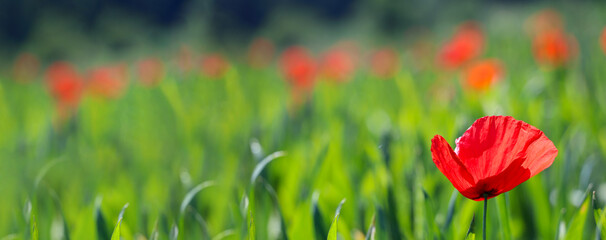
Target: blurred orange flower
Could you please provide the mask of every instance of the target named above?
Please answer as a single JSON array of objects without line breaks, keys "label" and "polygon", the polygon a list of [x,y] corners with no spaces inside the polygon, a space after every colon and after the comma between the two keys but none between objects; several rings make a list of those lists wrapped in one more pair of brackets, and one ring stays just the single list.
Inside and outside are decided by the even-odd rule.
[{"label": "blurred orange flower", "polygon": [[560,30],[564,28],[563,20],[558,12],[553,9],[544,9],[534,14],[526,20],[525,25],[525,30],[530,36],[534,36],[543,32],[548,31]]},{"label": "blurred orange flower", "polygon": [[120,97],[123,93],[128,84],[127,71],[127,65],[122,63],[122,64],[98,67],[93,69],[88,72],[88,90],[94,95],[109,98],[116,98]]},{"label": "blurred orange flower", "polygon": [[145,59],[140,60],[137,64],[137,68],[138,78],[141,84],[147,87],[151,87],[154,86],[160,82],[164,76],[164,65],[159,59],[150,57]]},{"label": "blurred orange flower", "polygon": [[38,73],[40,64],[37,58],[33,54],[27,53],[21,53],[16,59],[13,66],[13,78],[18,82],[24,83],[33,81],[36,77]]},{"label": "blurred orange flower", "polygon": [[555,67],[561,66],[566,64],[577,54],[576,41],[573,36],[565,34],[562,30],[551,30],[549,31],[543,31],[535,36],[533,42],[533,48],[535,59],[539,64]]},{"label": "blurred orange flower", "polygon": [[346,49],[346,47],[336,46],[326,52],[323,56],[321,62],[321,71],[322,76],[330,80],[341,82],[345,82],[351,79],[356,69],[357,60],[354,54]]},{"label": "blurred orange flower", "polygon": [[605,26],[601,34],[600,41],[600,46],[601,44],[602,49],[606,55],[606,28]]},{"label": "blurred orange flower", "polygon": [[400,62],[398,54],[394,49],[386,47],[378,50],[372,53],[370,61],[371,70],[372,74],[373,74],[381,78],[389,78],[394,76],[398,70]]},{"label": "blurred orange flower", "polygon": [[489,89],[493,84],[500,80],[504,72],[501,62],[495,59],[489,59],[487,60],[482,60],[474,63],[469,66],[463,73],[464,85],[474,90],[480,91],[484,91]]},{"label": "blurred orange flower", "polygon": [[308,50],[300,46],[292,46],[284,51],[280,59],[280,65],[285,78],[290,83],[292,87],[298,90],[311,90],[315,82],[318,69],[317,63],[308,51]]},{"label": "blurred orange flower", "polygon": [[256,38],[251,44],[249,48],[247,58],[249,63],[252,67],[259,68],[263,68],[268,66],[272,61],[274,57],[275,52],[275,48],[272,42],[265,38]]},{"label": "blurred orange flower", "polygon": [[484,35],[477,23],[471,22],[467,22],[460,25],[451,39],[444,44],[438,53],[438,64],[444,68],[448,69],[457,68],[481,54],[484,46]]},{"label": "blurred orange flower", "polygon": [[204,75],[214,79],[220,78],[224,76],[229,67],[229,64],[227,60],[221,55],[217,53],[210,55],[203,58],[202,63],[202,71]]}]

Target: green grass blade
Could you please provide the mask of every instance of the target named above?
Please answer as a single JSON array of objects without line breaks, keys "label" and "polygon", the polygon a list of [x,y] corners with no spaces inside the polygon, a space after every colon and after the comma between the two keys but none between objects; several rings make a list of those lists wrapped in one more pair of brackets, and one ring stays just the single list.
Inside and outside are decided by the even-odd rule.
[{"label": "green grass blade", "polygon": [[324,223],[323,216],[318,206],[319,193],[315,191],[312,195],[312,214],[314,229],[316,237],[316,239],[323,239],[328,234],[325,228]]},{"label": "green grass blade", "polygon": [[454,211],[456,203],[456,202],[459,192],[455,189],[453,192],[449,201],[447,213],[447,216],[443,226],[442,229],[443,232],[446,233],[450,226],[452,222],[452,220],[454,216]]},{"label": "green grass blade", "polygon": [[508,193],[506,193],[494,198],[496,202],[497,209],[497,213],[501,228],[500,227],[500,231],[502,234],[502,238],[505,240],[511,240],[512,238],[511,233],[509,216],[508,197],[509,197]]},{"label": "green grass blade", "polygon": [[158,240],[159,236],[158,227],[158,220],[156,220],[154,224],[154,226],[150,235],[149,240]]},{"label": "green grass blade", "polygon": [[337,230],[338,220],[342,206],[345,203],[346,199],[343,199],[338,206],[335,212],[335,216],[333,221],[329,229],[327,240],[337,240],[338,228]]},{"label": "green grass blade", "polygon": [[277,195],[275,191],[271,185],[265,181],[263,181],[265,187],[271,198],[273,204],[280,218],[280,225],[281,235],[282,239],[287,240],[289,239],[287,234],[288,234],[286,227],[286,223],[280,206],[279,203]]},{"label": "green grass blade", "polygon": [[111,240],[120,240],[121,228],[121,223],[123,219],[124,213],[129,204],[130,203],[126,203],[119,214],[115,229],[114,230],[111,237]]},{"label": "green grass blade", "polygon": [[602,209],[598,208],[596,201],[595,194],[595,190],[592,195],[593,209],[596,226],[596,239],[606,239],[606,212]]},{"label": "green grass blade", "polygon": [[34,183],[34,190],[37,189],[40,183],[44,177],[52,167],[53,167],[64,160],[63,158],[59,158],[51,161],[47,163],[41,168],[36,176]]},{"label": "green grass blade", "polygon": [[248,239],[251,240],[255,240],[256,238],[256,231],[254,222],[254,218],[251,210],[249,210],[249,214],[248,233]]},{"label": "green grass blade", "polygon": [[467,232],[465,239],[475,239],[475,216],[476,218],[475,213],[473,216]]},{"label": "green grass blade", "polygon": [[31,239],[34,240],[38,240],[39,238],[39,231],[38,229],[36,216],[34,212],[35,211],[31,211],[30,222],[30,229]]},{"label": "green grass blade", "polygon": [[375,226],[375,215],[373,215],[371,221],[371,223],[369,227],[366,235],[365,240],[374,240],[375,238],[376,229]]},{"label": "green grass blade", "polygon": [[106,221],[101,210],[101,203],[102,199],[101,197],[97,197],[95,201],[95,210],[94,215],[97,234],[97,239],[100,240],[104,240],[109,239],[108,230],[107,226]]},{"label": "green grass blade", "polygon": [[233,235],[235,235],[235,231],[232,229],[228,229],[216,235],[212,240],[221,240]]},{"label": "green grass blade", "polygon": [[251,184],[253,184],[266,166],[268,164],[275,159],[281,157],[285,156],[287,154],[283,151],[279,151],[271,154],[266,157],[260,162],[256,165],[251,176]]},{"label": "green grass blade", "polygon": [[426,191],[423,188],[423,194],[425,201],[424,201],[426,221],[427,226],[428,230],[428,239],[432,239],[436,238],[441,239],[441,236],[440,231],[435,223],[434,216],[435,218],[435,211],[434,211],[431,199]]},{"label": "green grass blade", "polygon": [[183,217],[186,209],[189,204],[195,196],[197,194],[203,190],[204,189],[215,185],[213,181],[206,181],[204,182],[199,184],[190,190],[185,196],[180,206],[180,213],[182,219]]},{"label": "green grass blade", "polygon": [[214,186],[214,182],[212,181],[206,181],[197,185],[188,192],[185,196],[182,202],[181,202],[179,214],[179,222],[178,227],[180,231],[184,234],[182,234],[181,239],[184,239],[185,229],[184,231],[185,225],[185,217],[187,208],[195,196],[200,192],[206,188],[213,186]]},{"label": "green grass blade", "polygon": [[577,212],[570,222],[568,230],[565,235],[565,239],[583,239],[584,232],[586,221],[588,217],[590,205],[590,200],[591,198],[587,192],[584,202],[582,204],[579,208]]},{"label": "green grass blade", "polygon": [[475,238],[475,233],[470,233],[466,236],[465,240],[475,240],[476,236]]},{"label": "green grass blade", "polygon": [[173,223],[173,224],[170,231],[169,235],[169,239],[172,240],[177,240],[179,235],[179,230],[177,224]]}]

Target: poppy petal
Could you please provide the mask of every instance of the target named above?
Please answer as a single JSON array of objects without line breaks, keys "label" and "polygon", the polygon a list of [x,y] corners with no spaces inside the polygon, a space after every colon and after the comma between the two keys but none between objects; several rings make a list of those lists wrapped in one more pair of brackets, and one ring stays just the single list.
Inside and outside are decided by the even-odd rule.
[{"label": "poppy petal", "polygon": [[[509,190],[548,167],[552,164],[558,152],[553,143],[538,129],[522,121],[517,120],[509,116],[491,116],[478,119],[457,141],[457,147],[455,151],[471,175],[475,176],[478,181],[495,181],[500,183],[498,190],[504,192]],[[507,178],[507,181],[496,181],[502,178]]]},{"label": "poppy petal", "polygon": [[441,135],[435,135],[432,141],[431,149],[433,161],[441,172],[444,174],[458,191],[462,192],[472,187],[475,182],[474,178],[467,170],[464,164],[458,157],[446,140]]}]

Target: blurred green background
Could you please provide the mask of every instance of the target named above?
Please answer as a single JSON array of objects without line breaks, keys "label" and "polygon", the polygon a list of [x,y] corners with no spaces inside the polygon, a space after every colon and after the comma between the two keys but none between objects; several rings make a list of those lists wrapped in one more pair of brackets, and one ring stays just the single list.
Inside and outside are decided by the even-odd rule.
[{"label": "blurred green background", "polygon": [[[513,190],[489,201],[488,239],[600,239],[605,236],[606,168],[606,56],[601,46],[606,19],[606,4],[595,1],[524,2],[520,1],[429,1],[401,2],[350,0],[312,1],[233,0],[219,1],[0,1],[0,233],[0,239],[110,239],[116,229],[124,239],[324,239],[336,224],[339,239],[365,239],[366,235],[379,239],[461,239],[481,233],[482,204],[460,196],[431,160],[430,139],[438,133],[453,143],[476,119],[488,115],[509,115],[539,128],[554,142],[560,153],[551,167]],[[344,81],[336,81],[318,70],[311,89],[298,87],[297,69],[292,77],[282,54],[292,46],[304,46],[319,70],[331,64],[322,57],[345,42],[352,43],[355,66]],[[563,21],[557,29],[576,39],[566,43],[571,53],[563,64],[547,64],[536,59],[535,17],[547,10],[558,14],[546,22]],[[437,63],[442,48],[451,41],[461,23],[472,20],[483,33],[482,50],[456,68],[444,68]],[[497,59],[502,69],[486,89],[471,89],[466,81],[471,66],[485,59]],[[91,89],[94,69],[118,64],[125,67],[121,76],[100,77],[102,89],[122,89],[110,98]],[[392,74],[382,75],[375,71],[377,49],[391,49],[397,59]],[[270,43],[267,65],[256,66],[250,55],[259,36]],[[69,62],[82,85],[54,85],[72,72],[65,70],[52,74],[56,62]],[[76,103],[62,103],[62,96],[80,88]],[[337,223],[332,222],[341,199],[346,199]],[[142,80],[148,73],[159,79],[151,85]],[[158,60],[147,67],[141,62],[146,59]],[[127,202],[120,225],[118,215]],[[112,85],[114,77],[124,84]]]}]

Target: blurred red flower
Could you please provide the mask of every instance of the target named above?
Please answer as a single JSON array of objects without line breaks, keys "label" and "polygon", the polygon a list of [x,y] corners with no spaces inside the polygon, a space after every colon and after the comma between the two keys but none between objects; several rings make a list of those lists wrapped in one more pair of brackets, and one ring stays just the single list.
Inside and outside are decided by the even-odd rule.
[{"label": "blurred red flower", "polygon": [[345,47],[337,46],[324,53],[321,62],[321,69],[320,71],[323,77],[327,78],[327,79],[339,82],[345,82],[351,79],[356,69],[357,60],[354,54],[346,49]]},{"label": "blurred red flower", "polygon": [[378,50],[372,53],[370,61],[371,70],[372,74],[381,78],[389,78],[394,76],[399,69],[400,62],[399,59],[398,54],[394,49],[386,47]]},{"label": "blurred red flower", "polygon": [[204,75],[214,79],[220,78],[224,76],[229,67],[229,63],[228,62],[222,55],[218,54],[213,54],[203,58],[202,63],[202,71]]},{"label": "blurred red flower", "polygon": [[543,32],[547,31],[551,31],[564,29],[564,26],[562,18],[558,12],[553,9],[544,9],[534,14],[526,20],[525,25],[525,29],[530,36],[534,36]]},{"label": "blurred red flower", "polygon": [[82,78],[71,64],[66,62],[56,62],[48,67],[46,74],[46,80],[49,92],[52,96],[59,104],[73,107],[77,106],[81,98],[84,87],[84,83]]},{"label": "blurred red flower", "polygon": [[33,54],[27,53],[21,53],[16,59],[13,66],[13,77],[15,81],[24,83],[33,81],[36,77],[38,73],[40,65],[38,59]]},{"label": "blurred red flower", "polygon": [[601,47],[605,54],[606,54],[606,28],[605,26],[601,34],[600,39],[600,43]]},{"label": "blurred red flower", "polygon": [[294,89],[299,90],[311,90],[315,82],[318,69],[317,63],[308,51],[308,50],[300,46],[292,46],[284,51],[280,59],[280,65],[284,76]]},{"label": "blurred red flower", "polygon": [[488,116],[476,120],[468,130],[461,137],[456,140],[456,147],[454,151],[442,136],[436,135],[432,140],[431,150],[434,163],[460,193],[467,198],[478,201],[495,197],[500,194],[511,190],[517,186],[548,167],[552,164],[558,152],[552,141],[547,138],[542,131],[522,121],[517,120],[509,116]]},{"label": "blurred red flower", "polygon": [[460,25],[451,39],[446,42],[441,48],[438,53],[438,64],[442,67],[448,69],[457,68],[481,54],[484,46],[484,36],[479,26],[473,22],[467,22]]},{"label": "blurred red flower", "polygon": [[249,48],[247,58],[249,63],[252,67],[259,68],[263,68],[268,66],[272,61],[274,57],[275,52],[275,48],[272,42],[265,38],[256,38],[251,44]]},{"label": "blurred red flower", "polygon": [[500,80],[504,72],[501,62],[495,59],[489,59],[476,62],[471,65],[464,71],[463,76],[464,81],[466,86],[472,89],[479,91],[483,91],[488,89],[495,83]]},{"label": "blurred red flower", "polygon": [[94,68],[88,72],[88,90],[94,95],[109,98],[116,98],[120,97],[123,93],[128,84],[128,80],[127,73],[128,73],[126,64],[118,64],[116,65],[105,66]]},{"label": "blurred red flower", "polygon": [[533,42],[533,48],[535,59],[539,64],[555,67],[561,66],[566,64],[577,54],[576,41],[573,36],[567,35],[561,30],[551,30],[549,31],[543,31],[535,36]]},{"label": "blurred red flower", "polygon": [[164,67],[163,63],[159,59],[150,57],[145,59],[140,60],[137,64],[137,71],[139,80],[141,84],[147,87],[151,87],[154,86],[160,82],[164,76]]}]

